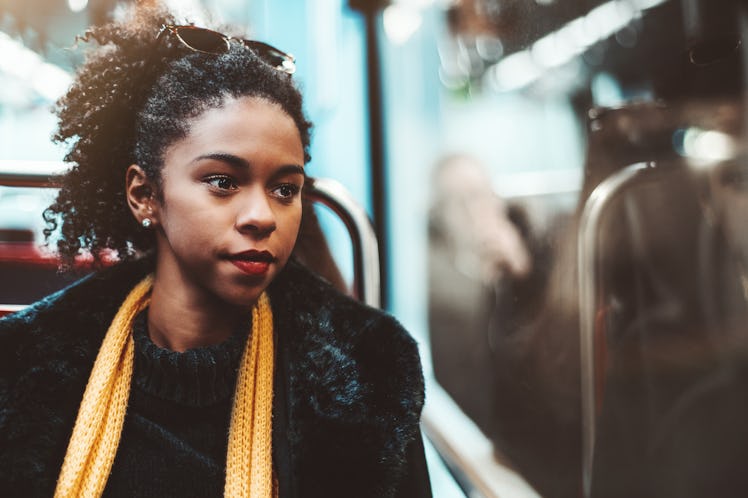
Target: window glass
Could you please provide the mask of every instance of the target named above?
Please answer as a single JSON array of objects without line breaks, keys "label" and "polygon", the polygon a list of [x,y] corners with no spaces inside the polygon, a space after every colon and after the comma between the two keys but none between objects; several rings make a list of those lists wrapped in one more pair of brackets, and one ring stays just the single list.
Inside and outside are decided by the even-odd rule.
[{"label": "window glass", "polygon": [[742,428],[746,329],[745,237],[746,197],[744,146],[744,55],[740,49],[746,14],[740,2],[636,0],[614,1],[513,1],[467,0],[447,3],[395,2],[384,10],[381,20],[387,118],[390,272],[393,312],[423,339],[435,379],[492,443],[497,460],[511,463],[542,496],[739,496],[748,483],[740,468],[746,441]]}]

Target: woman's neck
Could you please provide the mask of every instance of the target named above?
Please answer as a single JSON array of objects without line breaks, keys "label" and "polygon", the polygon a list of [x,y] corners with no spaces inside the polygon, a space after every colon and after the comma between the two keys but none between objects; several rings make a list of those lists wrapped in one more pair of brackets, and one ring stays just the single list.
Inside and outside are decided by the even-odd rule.
[{"label": "woman's neck", "polygon": [[221,343],[230,337],[246,314],[227,304],[214,299],[207,299],[203,296],[195,296],[183,291],[185,287],[181,286],[168,276],[169,272],[160,272],[156,271],[148,314],[148,329],[150,338],[157,346],[179,352]]}]

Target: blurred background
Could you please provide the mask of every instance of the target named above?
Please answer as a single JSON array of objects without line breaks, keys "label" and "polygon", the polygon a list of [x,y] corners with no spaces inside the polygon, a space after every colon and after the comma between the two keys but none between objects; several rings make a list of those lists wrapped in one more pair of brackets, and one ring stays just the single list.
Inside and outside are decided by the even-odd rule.
[{"label": "blurred background", "polygon": [[[380,243],[382,303],[419,341],[429,384],[424,422],[435,496],[654,496],[748,496],[748,430],[746,304],[748,297],[748,164],[745,160],[745,38],[748,33],[748,5],[742,0],[192,0],[166,3],[196,24],[207,16],[245,26],[251,36],[295,54],[307,113],[314,125],[309,175],[339,180],[369,213]],[[87,44],[75,44],[75,36],[115,15],[121,3],[113,0],[0,0],[0,173],[58,170],[64,150],[49,141],[56,125],[50,109],[65,90]],[[55,193],[51,190],[0,186],[0,304],[26,304],[70,280],[56,273],[53,258],[43,244],[41,213]],[[318,214],[345,279],[354,280],[350,240],[342,223],[321,207]]]}]

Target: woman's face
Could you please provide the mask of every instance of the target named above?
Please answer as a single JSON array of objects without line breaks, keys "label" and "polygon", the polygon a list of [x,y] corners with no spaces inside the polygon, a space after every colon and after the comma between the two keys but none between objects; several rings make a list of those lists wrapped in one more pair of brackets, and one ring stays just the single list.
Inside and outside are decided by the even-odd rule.
[{"label": "woman's face", "polygon": [[229,98],[222,107],[208,110],[193,122],[189,134],[166,149],[162,174],[162,196],[153,211],[157,242],[156,284],[163,283],[171,288],[165,290],[182,294],[193,304],[217,301],[244,308],[252,305],[287,262],[296,241],[302,214],[301,189],[304,183],[304,151],[299,132],[293,119],[278,105],[259,98]]}]

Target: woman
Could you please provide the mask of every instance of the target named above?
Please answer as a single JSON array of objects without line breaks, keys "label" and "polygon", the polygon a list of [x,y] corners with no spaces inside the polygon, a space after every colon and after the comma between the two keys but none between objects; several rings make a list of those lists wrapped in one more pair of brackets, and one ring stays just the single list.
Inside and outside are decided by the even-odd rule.
[{"label": "woman", "polygon": [[74,165],[46,219],[61,230],[57,247],[67,264],[84,251],[99,261],[114,254],[121,261],[0,322],[0,487],[4,496],[310,496],[430,496],[418,423],[423,401],[423,381],[416,344],[394,319],[341,295],[290,258],[300,226],[310,126],[302,114],[301,97],[287,72],[293,65],[291,57],[262,43],[239,40],[200,27],[180,26],[164,12],[144,10],[88,34],[101,45],[78,72],[74,84],[59,105],[60,126],[56,139],[71,146],[66,159]]}]

